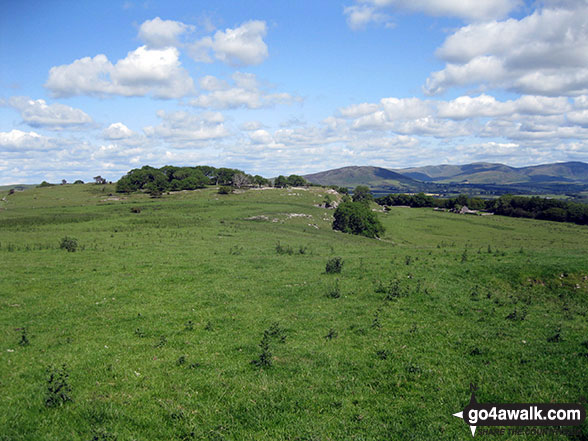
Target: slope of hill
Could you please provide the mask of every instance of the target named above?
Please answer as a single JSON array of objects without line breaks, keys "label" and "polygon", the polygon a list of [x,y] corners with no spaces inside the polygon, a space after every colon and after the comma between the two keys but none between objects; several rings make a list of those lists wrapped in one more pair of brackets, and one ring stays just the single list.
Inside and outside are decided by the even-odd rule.
[{"label": "slope of hill", "polygon": [[401,169],[393,169],[393,171],[413,179],[428,182],[447,183],[496,184],[514,184],[531,182],[536,183],[581,183],[588,184],[588,164],[581,162],[572,162],[548,164],[517,168],[501,164],[481,162],[463,165],[446,165],[430,166]]},{"label": "slope of hill", "polygon": [[366,185],[373,189],[405,191],[413,191],[424,190],[425,186],[423,183],[417,181],[408,176],[384,168],[369,166],[350,166],[303,176],[305,179],[312,183],[322,185],[334,185],[352,188],[358,185]]}]

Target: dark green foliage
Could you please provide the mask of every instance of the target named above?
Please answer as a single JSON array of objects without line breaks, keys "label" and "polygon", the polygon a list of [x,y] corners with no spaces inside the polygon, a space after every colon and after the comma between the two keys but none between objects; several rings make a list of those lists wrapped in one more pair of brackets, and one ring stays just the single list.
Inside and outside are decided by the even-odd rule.
[{"label": "dark green foliage", "polygon": [[285,246],[278,242],[275,247],[277,255],[278,254],[284,254],[291,255],[293,254],[293,250],[291,246],[287,245]]},{"label": "dark green foliage", "polygon": [[274,181],[274,187],[279,188],[284,188],[288,186],[288,182],[286,177],[282,175],[279,175]]},{"label": "dark green foliage", "polygon": [[116,183],[116,192],[128,193],[139,191],[146,191],[156,198],[165,192],[172,191],[192,190],[203,188],[208,185],[234,186],[238,188],[255,183],[260,186],[268,181],[259,175],[255,178],[237,169],[223,168],[218,169],[208,166],[180,167],[167,165],[158,169],[148,166],[131,170]]},{"label": "dark green foliage", "polygon": [[334,257],[330,259],[329,259],[326,264],[325,271],[327,274],[332,274],[341,273],[342,268],[343,264],[343,259],[340,257]]},{"label": "dark green foliage", "polygon": [[220,188],[219,186],[218,194],[224,195],[232,193],[232,188],[229,186],[221,186]]},{"label": "dark green foliage", "polygon": [[130,209],[131,213],[135,213],[136,214],[141,213],[141,208],[139,207],[133,207]]},{"label": "dark green foliage", "polygon": [[362,202],[368,204],[372,201],[374,200],[373,196],[369,188],[370,187],[359,185],[353,190],[353,194],[352,198],[353,202]]},{"label": "dark green foliage", "polygon": [[325,334],[325,339],[330,340],[331,340],[337,337],[338,336],[338,332],[334,329],[332,328],[331,327],[326,335]]},{"label": "dark green foliage", "polygon": [[46,181],[42,181],[40,185],[37,187],[50,187],[56,185],[54,184],[49,183]]},{"label": "dark green foliage", "polygon": [[308,183],[302,176],[291,174],[286,180],[288,186],[304,186],[308,185]]},{"label": "dark green foliage", "polygon": [[335,283],[328,288],[326,293],[326,297],[331,298],[340,298],[341,296],[341,290],[339,284],[339,280],[336,280]]},{"label": "dark green foliage", "polygon": [[365,237],[374,238],[381,236],[384,232],[384,228],[377,217],[376,213],[372,212],[367,205],[362,202],[347,202],[338,206],[334,214],[334,220],[332,226],[333,229],[348,233],[365,236]]},{"label": "dark green foliage", "polygon": [[259,345],[261,352],[259,356],[251,362],[254,365],[261,368],[267,368],[271,367],[272,363],[272,353],[270,349],[270,340],[271,338],[269,334],[268,330],[265,330],[262,339]]},{"label": "dark green foliage", "polygon": [[55,368],[48,370],[47,389],[45,404],[48,407],[54,407],[61,406],[67,402],[72,401],[71,395],[72,391],[71,385],[69,383],[69,375],[65,364],[60,368]]},{"label": "dark green foliage", "polygon": [[482,210],[505,216],[514,217],[532,218],[562,222],[571,222],[583,225],[588,224],[588,205],[580,203],[554,199],[541,198],[536,196],[531,197],[504,195],[496,199],[484,199],[468,196],[463,194],[455,198],[440,199],[429,196],[420,193],[416,195],[398,194],[392,194],[380,197],[375,200],[378,204],[388,206],[435,207],[450,209],[459,209],[464,205],[473,210]]},{"label": "dark green foliage", "polygon": [[73,183],[76,184],[84,184],[84,181],[82,180],[77,180]]},{"label": "dark green foliage", "polygon": [[77,239],[71,237],[65,236],[67,237],[62,238],[60,245],[60,249],[64,249],[68,251],[69,252],[74,252],[78,249],[78,244]]},{"label": "dark green foliage", "polygon": [[22,346],[28,346],[30,343],[29,338],[28,340],[27,332],[25,327],[24,326],[21,330],[21,338],[19,342],[19,345]]}]

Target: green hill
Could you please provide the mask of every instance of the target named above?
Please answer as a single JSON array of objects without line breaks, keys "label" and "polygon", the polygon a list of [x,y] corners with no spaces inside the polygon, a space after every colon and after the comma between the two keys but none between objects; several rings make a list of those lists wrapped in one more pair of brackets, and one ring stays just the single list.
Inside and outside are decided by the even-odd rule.
[{"label": "green hill", "polygon": [[[320,187],[252,190],[220,196],[216,187],[170,193],[154,199],[143,193],[114,194],[114,185],[64,185],[17,192],[6,198],[0,214],[0,440],[274,440],[471,440],[470,428],[453,416],[470,402],[470,383],[478,385],[477,398],[480,403],[575,403],[585,387],[588,358],[588,229],[578,225],[496,216],[466,216],[429,209],[395,207],[377,215],[387,230],[379,240],[332,231],[333,210],[319,207],[326,194]],[[338,256],[343,260],[340,274],[326,274],[326,263]],[[569,440],[569,433],[549,433],[550,440]],[[587,439],[588,428],[584,422],[574,439]],[[61,249],[65,239],[76,248]],[[492,439],[513,439],[509,434]]]},{"label": "green hill", "polygon": [[302,176],[308,181],[315,184],[324,185],[335,185],[344,187],[353,188],[358,185],[367,185],[374,191],[406,191],[408,192],[419,191],[427,186],[409,177],[401,174],[394,171],[383,168],[370,166],[350,166],[326,171]]}]

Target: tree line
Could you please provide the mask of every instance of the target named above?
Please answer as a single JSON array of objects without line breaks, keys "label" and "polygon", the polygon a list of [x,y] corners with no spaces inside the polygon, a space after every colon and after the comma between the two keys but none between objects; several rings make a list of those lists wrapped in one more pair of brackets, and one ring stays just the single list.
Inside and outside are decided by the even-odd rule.
[{"label": "tree line", "polygon": [[[116,184],[116,191],[122,193],[129,193],[139,191],[146,191],[153,195],[157,195],[169,191],[193,190],[205,187],[209,185],[217,185],[235,188],[271,186],[272,181],[259,175],[250,175],[239,169],[225,168],[218,168],[202,165],[197,166],[183,167],[166,165],[160,168],[146,166],[136,169],[130,170],[126,175],[122,176]],[[305,179],[297,175],[291,175],[287,177],[281,175],[274,179],[273,185],[277,187],[298,186],[310,185]]]},{"label": "tree line", "polygon": [[413,207],[436,207],[448,209],[459,209],[464,205],[473,210],[481,210],[491,212],[498,215],[556,221],[561,222],[570,222],[582,225],[588,225],[588,205],[564,200],[543,198],[535,196],[531,197],[517,196],[508,194],[495,199],[483,199],[462,194],[454,198],[436,198],[420,193],[418,194],[392,194],[374,199],[379,204],[385,206],[396,206],[401,205]]}]

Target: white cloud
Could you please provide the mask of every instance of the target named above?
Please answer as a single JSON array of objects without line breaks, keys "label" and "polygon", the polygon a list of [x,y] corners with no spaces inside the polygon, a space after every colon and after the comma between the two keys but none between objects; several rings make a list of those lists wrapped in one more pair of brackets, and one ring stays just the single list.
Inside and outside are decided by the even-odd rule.
[{"label": "white cloud", "polygon": [[86,126],[93,122],[92,118],[80,109],[76,109],[66,105],[56,103],[51,105],[47,104],[45,100],[33,100],[27,97],[13,97],[8,100],[8,104],[19,111],[24,122],[31,127],[41,127],[54,130],[60,130],[64,128],[70,128]]},{"label": "white cloud", "polygon": [[207,112],[197,115],[182,111],[168,113],[164,111],[159,111],[158,115],[163,121],[159,126],[148,126],[143,129],[146,135],[150,138],[156,139],[159,138],[171,143],[178,148],[203,146],[202,142],[228,137],[231,134],[224,124],[224,118],[222,114],[218,112]]},{"label": "white cloud", "polygon": [[2,150],[19,152],[37,150],[48,150],[57,148],[48,138],[33,131],[29,132],[25,132],[15,129],[14,129],[9,132],[0,132],[0,147]]},{"label": "white cloud", "polygon": [[105,55],[100,54],[93,58],[87,57],[76,60],[72,64],[52,67],[49,73],[49,77],[45,85],[55,97],[66,97],[78,95],[99,95],[144,96],[150,94],[158,98],[179,98],[190,94],[193,90],[193,82],[187,71],[182,67],[179,58],[179,51],[172,46],[165,49],[150,49],[145,46],[141,46],[113,65]]},{"label": "white cloud", "polygon": [[194,26],[188,25],[177,21],[169,20],[162,20],[159,16],[151,20],[148,20],[142,23],[139,29],[138,36],[149,48],[158,49],[179,45],[178,38],[186,32],[194,30]]},{"label": "white cloud", "polygon": [[210,93],[201,94],[188,103],[195,107],[222,109],[227,109],[242,108],[255,109],[265,107],[270,107],[280,103],[289,103],[296,99],[287,93],[272,93],[260,84],[255,75],[250,73],[235,72],[232,76],[233,86],[225,81],[209,75],[204,77],[199,80],[200,87]]},{"label": "white cloud", "polygon": [[456,17],[468,21],[486,21],[506,17],[508,13],[522,5],[522,0],[355,0],[355,4],[344,8],[344,13],[347,17],[347,24],[354,30],[363,29],[368,23],[384,23],[390,27],[390,17],[382,11],[393,11],[398,10],[403,11],[418,12],[433,16],[441,16]]},{"label": "white cloud", "polygon": [[384,24],[389,28],[394,27],[390,17],[386,14],[379,12],[376,7],[363,4],[364,5],[357,5],[349,6],[344,8],[344,14],[347,15],[347,23],[352,30],[360,30],[365,28],[369,23]]},{"label": "white cloud", "polygon": [[426,83],[425,90],[428,94],[440,94],[451,87],[477,84],[508,89],[519,93],[550,96],[574,96],[588,93],[588,29],[585,25],[588,20],[588,5],[578,3],[567,9],[539,9],[524,18],[473,24],[463,27],[449,37],[437,51],[437,55],[448,63],[443,70],[431,74]]},{"label": "white cloud", "polygon": [[191,45],[190,50],[190,54],[196,61],[205,62],[213,62],[209,52],[212,51],[216,59],[233,66],[254,65],[259,64],[265,60],[268,56],[268,49],[263,39],[267,32],[267,27],[265,21],[253,20],[244,23],[240,26],[234,29],[228,28],[223,31],[218,31],[211,37],[205,37]]},{"label": "white cloud", "polygon": [[103,132],[103,137],[106,139],[117,140],[129,138],[135,135],[135,132],[134,132],[121,122],[113,123],[107,128]]}]

